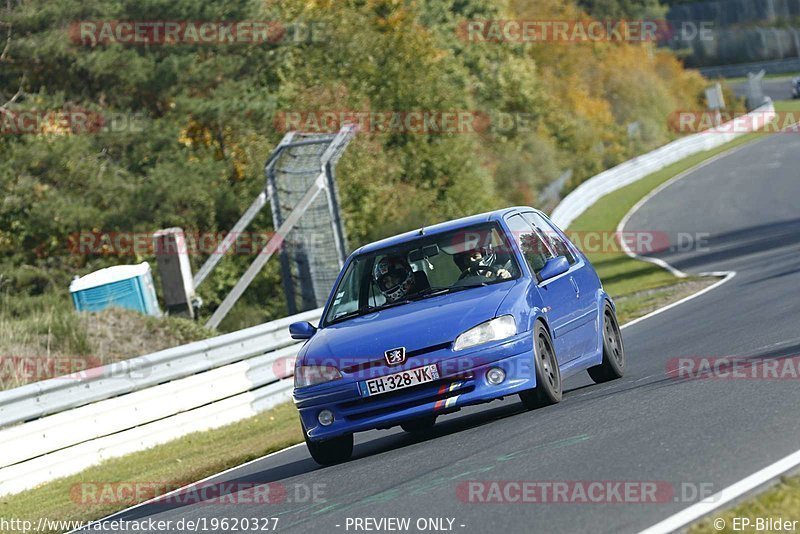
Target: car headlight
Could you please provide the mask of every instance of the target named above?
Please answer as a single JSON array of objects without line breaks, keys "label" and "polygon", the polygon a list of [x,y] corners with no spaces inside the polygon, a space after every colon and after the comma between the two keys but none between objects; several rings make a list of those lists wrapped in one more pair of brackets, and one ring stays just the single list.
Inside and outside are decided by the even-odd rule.
[{"label": "car headlight", "polygon": [[453,348],[454,352],[489,342],[505,339],[514,336],[517,332],[515,318],[511,315],[504,315],[481,324],[466,331],[458,336],[454,344]]},{"label": "car headlight", "polygon": [[312,365],[310,366],[299,366],[295,369],[294,382],[295,387],[302,387],[309,386],[336,380],[342,378],[341,374],[337,368],[332,366],[318,366]]}]

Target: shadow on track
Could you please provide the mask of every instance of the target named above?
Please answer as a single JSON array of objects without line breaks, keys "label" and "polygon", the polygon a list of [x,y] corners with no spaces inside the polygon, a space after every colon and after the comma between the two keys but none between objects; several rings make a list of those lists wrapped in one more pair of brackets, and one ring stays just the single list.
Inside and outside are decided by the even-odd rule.
[{"label": "shadow on track", "polygon": [[[223,476],[218,480],[213,479],[196,486],[187,486],[178,495],[122,512],[115,516],[115,519],[134,521],[161,513],[195,505],[203,506],[206,501],[224,501],[226,496],[231,500],[233,492],[250,491],[249,488],[277,482],[316,471],[338,467],[321,467],[308,456],[304,458],[235,478],[227,479]],[[467,414],[439,423],[431,430],[414,434],[404,433],[397,433],[381,437],[356,445],[351,462],[378,454],[420,443],[485,425],[498,420],[527,412],[519,401]],[[199,498],[197,493],[193,493],[192,489],[201,489],[208,486],[213,486],[213,491],[208,499]]]},{"label": "shadow on track", "polygon": [[749,256],[757,255],[762,259],[770,260],[769,253],[777,250],[800,245],[800,218],[774,223],[753,226],[734,231],[712,236],[706,240],[702,250],[691,250],[691,256],[687,256],[679,252],[664,252],[645,255],[659,258],[682,270],[690,270],[701,269],[706,266],[743,258]]},{"label": "shadow on track", "polygon": [[[490,424],[499,420],[521,415],[535,416],[540,413],[566,408],[638,390],[652,390],[684,384],[690,381],[706,379],[702,377],[683,377],[668,374],[665,364],[664,372],[644,381],[634,376],[604,384],[587,384],[565,390],[564,403],[532,412],[526,411],[520,402],[510,402],[451,418],[438,424],[431,430],[417,434],[395,433],[370,440],[356,445],[352,462],[365,458]],[[219,481],[207,483],[217,486],[212,498],[216,501],[246,488],[278,482],[323,469],[336,469],[337,465],[325,468],[319,466],[306,455],[304,458],[261,470],[250,474],[230,479],[221,476]],[[183,502],[179,498],[164,502],[154,502],[119,514],[116,519],[133,520],[149,517],[163,512],[176,510],[193,505],[203,506],[204,501],[193,498]],[[741,355],[729,355],[738,361],[753,362],[765,362],[771,360],[781,360],[800,355],[800,342],[781,348]],[[579,396],[575,394],[585,391],[590,394]],[[592,388],[597,388],[596,394],[592,394]],[[190,495],[191,486],[185,492]]]}]

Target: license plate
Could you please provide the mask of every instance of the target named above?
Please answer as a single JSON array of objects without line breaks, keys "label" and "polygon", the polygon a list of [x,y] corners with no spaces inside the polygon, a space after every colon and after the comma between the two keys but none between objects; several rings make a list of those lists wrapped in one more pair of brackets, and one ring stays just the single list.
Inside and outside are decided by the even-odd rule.
[{"label": "license plate", "polygon": [[420,384],[434,381],[439,379],[439,374],[436,364],[426,366],[412,369],[369,380],[362,382],[362,389],[365,396],[372,396],[386,393],[413,386]]}]

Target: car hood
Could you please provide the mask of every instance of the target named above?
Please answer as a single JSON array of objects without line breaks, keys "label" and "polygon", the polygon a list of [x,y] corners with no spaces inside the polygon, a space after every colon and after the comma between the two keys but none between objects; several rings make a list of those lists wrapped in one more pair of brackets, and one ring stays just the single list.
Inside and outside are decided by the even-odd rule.
[{"label": "car hood", "polygon": [[386,350],[403,347],[410,352],[452,342],[462,332],[494,317],[503,300],[515,283],[510,281],[493,285],[470,289],[451,294],[432,297],[348,320],[320,329],[299,352],[306,365],[337,363],[344,366],[362,363],[383,357]]}]

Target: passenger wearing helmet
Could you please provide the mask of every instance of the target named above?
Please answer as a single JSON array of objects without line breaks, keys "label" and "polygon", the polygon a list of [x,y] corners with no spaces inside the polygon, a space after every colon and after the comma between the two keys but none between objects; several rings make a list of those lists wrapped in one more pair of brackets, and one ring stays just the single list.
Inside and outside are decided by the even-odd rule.
[{"label": "passenger wearing helmet", "polygon": [[457,264],[462,271],[459,280],[473,276],[477,276],[494,279],[498,278],[507,279],[511,278],[512,274],[505,266],[500,265],[496,265],[497,255],[491,245],[484,247],[479,247],[459,254],[456,260]]},{"label": "passenger wearing helmet", "polygon": [[388,256],[383,258],[375,264],[373,271],[373,278],[380,291],[385,297],[388,303],[396,302],[408,296],[415,288],[415,278],[409,263],[403,258],[398,256],[390,257]]}]

